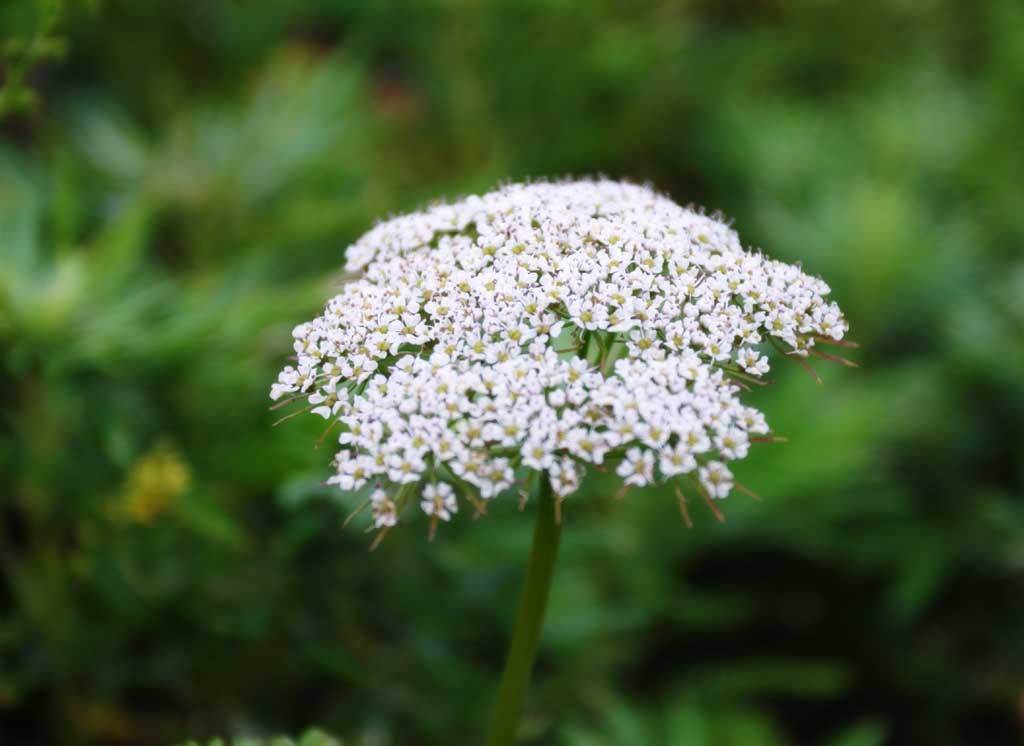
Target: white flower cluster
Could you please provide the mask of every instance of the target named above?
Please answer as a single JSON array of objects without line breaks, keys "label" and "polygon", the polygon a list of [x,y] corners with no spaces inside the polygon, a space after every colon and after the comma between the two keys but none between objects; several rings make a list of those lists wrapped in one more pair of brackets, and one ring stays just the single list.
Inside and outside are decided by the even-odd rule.
[{"label": "white flower cluster", "polygon": [[744,250],[735,232],[720,220],[680,206],[645,187],[605,180],[517,185],[387,221],[374,228],[348,249],[348,270],[362,273],[329,302],[321,316],[294,329],[297,364],[283,370],[271,398],[306,399],[311,410],[342,428],[332,482],[349,491],[376,484],[370,501],[376,527],[393,526],[403,503],[422,492],[420,506],[434,521],[447,521],[457,510],[455,492],[478,504],[511,489],[525,470],[545,470],[559,498],[576,491],[586,466],[610,463],[626,485],[642,486],[686,477],[707,498],[725,498],[734,484],[726,462],[744,457],[752,439],[769,433],[763,415],[738,400],[741,381],[755,382],[769,370],[761,347],[769,341],[795,357],[807,356],[817,341],[840,341],[847,326],[825,283],[792,266]]}]

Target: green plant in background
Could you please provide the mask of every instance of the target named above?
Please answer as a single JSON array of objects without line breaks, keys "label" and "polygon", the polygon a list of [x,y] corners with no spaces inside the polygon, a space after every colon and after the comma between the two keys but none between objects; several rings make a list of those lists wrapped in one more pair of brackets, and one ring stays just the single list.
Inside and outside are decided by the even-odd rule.
[{"label": "green plant in background", "polygon": [[221,739],[215,739],[201,744],[193,740],[181,746],[343,746],[342,742],[320,730],[313,729],[304,733],[297,739],[286,737],[258,738],[244,738],[226,742]]},{"label": "green plant in background", "polygon": [[[37,97],[28,80],[30,74],[39,63],[59,61],[67,52],[65,38],[60,29],[69,8],[76,0],[35,0],[31,7],[21,5],[22,17],[30,20],[21,24],[22,29],[19,33],[3,38],[0,53],[0,71],[3,75],[0,84],[0,122],[7,114],[31,112],[38,104]],[[85,5],[95,11],[98,0],[85,0]]]},{"label": "green plant in background", "polygon": [[[619,504],[614,475],[591,473],[574,500],[522,732],[524,741],[609,743],[682,731],[695,744],[893,743],[934,746],[1017,744],[1024,669],[1022,583],[1024,363],[1020,118],[1024,8],[1015,0],[956,6],[950,2],[631,3],[579,0],[474,4],[305,0],[287,4],[105,0],[96,10],[68,3],[58,29],[68,50],[27,77],[37,102],[28,116],[7,117],[0,135],[0,740],[35,746],[155,746],[213,734],[278,734],[318,722],[355,744],[471,742],[492,699],[495,669],[510,631],[533,523],[508,500],[492,503],[487,521],[454,520],[431,546],[421,531],[393,531],[372,556],[323,479],[322,426],[305,417],[273,430],[265,396],[295,319],[311,318],[337,289],[342,251],[379,215],[539,173],[629,175],[733,215],[747,240],[829,279],[865,346],[858,373],[822,368],[828,396],[813,397],[799,372],[758,393],[757,404],[789,446],[755,448],[733,471],[766,502],[730,501],[727,523],[680,531],[674,494],[650,487]],[[28,38],[38,26],[35,0],[0,2],[0,39]],[[189,475],[177,491],[138,491],[160,470]],[[125,510],[131,495],[149,495],[150,513]]]}]

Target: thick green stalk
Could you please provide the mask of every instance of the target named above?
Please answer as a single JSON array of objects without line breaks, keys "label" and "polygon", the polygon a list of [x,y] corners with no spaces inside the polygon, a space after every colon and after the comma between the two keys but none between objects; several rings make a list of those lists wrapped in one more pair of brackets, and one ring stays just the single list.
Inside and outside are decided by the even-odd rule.
[{"label": "thick green stalk", "polygon": [[518,608],[516,622],[486,741],[486,746],[510,746],[515,743],[520,718],[543,622],[559,544],[561,528],[555,517],[555,503],[547,473],[537,474],[534,492],[537,514],[532,547],[526,576]]}]

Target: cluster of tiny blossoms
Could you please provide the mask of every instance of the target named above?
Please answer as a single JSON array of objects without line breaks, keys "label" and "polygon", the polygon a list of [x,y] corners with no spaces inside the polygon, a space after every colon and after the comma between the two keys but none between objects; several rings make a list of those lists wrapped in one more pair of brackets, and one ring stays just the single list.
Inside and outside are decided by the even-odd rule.
[{"label": "cluster of tiny blossoms", "polygon": [[770,367],[763,351],[769,343],[798,358],[814,352],[815,342],[841,341],[847,326],[825,283],[792,266],[743,249],[735,232],[721,220],[680,206],[645,187],[605,180],[515,185],[381,223],[349,248],[347,270],[356,274],[327,305],[321,316],[294,329],[296,364],[285,368],[271,391],[273,400],[306,400],[311,410],[341,429],[331,482],[350,492],[370,484],[373,521],[378,528],[394,525],[405,502],[416,502],[434,523],[449,520],[458,509],[456,494],[479,508],[495,496],[514,489],[529,470],[545,471],[559,499],[577,490],[586,467],[613,468],[627,487],[686,480],[705,498],[726,498],[735,483],[726,462],[745,457],[751,441],[769,434],[763,414],[738,400],[742,382],[759,382]]}]

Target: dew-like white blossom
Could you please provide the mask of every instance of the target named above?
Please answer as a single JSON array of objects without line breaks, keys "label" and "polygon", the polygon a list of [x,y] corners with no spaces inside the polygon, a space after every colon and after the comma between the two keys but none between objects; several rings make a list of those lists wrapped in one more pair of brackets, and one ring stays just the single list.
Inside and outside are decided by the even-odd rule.
[{"label": "dew-like white blossom", "polygon": [[430,516],[434,516],[443,521],[449,521],[452,515],[457,512],[457,504],[453,489],[449,484],[443,483],[427,484],[422,493],[421,506],[424,513]]},{"label": "dew-like white blossom", "polygon": [[740,401],[741,384],[757,382],[770,370],[766,352],[774,347],[800,359],[814,351],[815,342],[839,342],[847,326],[824,281],[742,246],[736,233],[720,218],[682,207],[646,187],[602,180],[515,185],[383,222],[348,248],[347,270],[356,274],[327,305],[321,316],[294,329],[295,364],[284,368],[270,393],[273,399],[298,400],[341,431],[331,482],[350,492],[373,484],[371,506],[376,527],[393,526],[404,501],[417,496],[426,514],[446,522],[457,510],[456,493],[476,503],[509,491],[531,471],[545,471],[558,497],[576,491],[587,467],[608,464],[626,485],[641,487],[685,478],[708,498],[726,498],[735,482],[725,462],[745,457],[752,440],[769,432],[763,414]]},{"label": "dew-like white blossom", "polygon": [[373,523],[376,528],[382,528],[394,526],[397,522],[397,509],[395,504],[384,490],[376,489],[371,495],[370,501],[372,508]]},{"label": "dew-like white blossom", "polygon": [[623,480],[625,485],[634,485],[642,487],[653,481],[655,460],[653,452],[634,446],[627,451],[616,472]]}]

